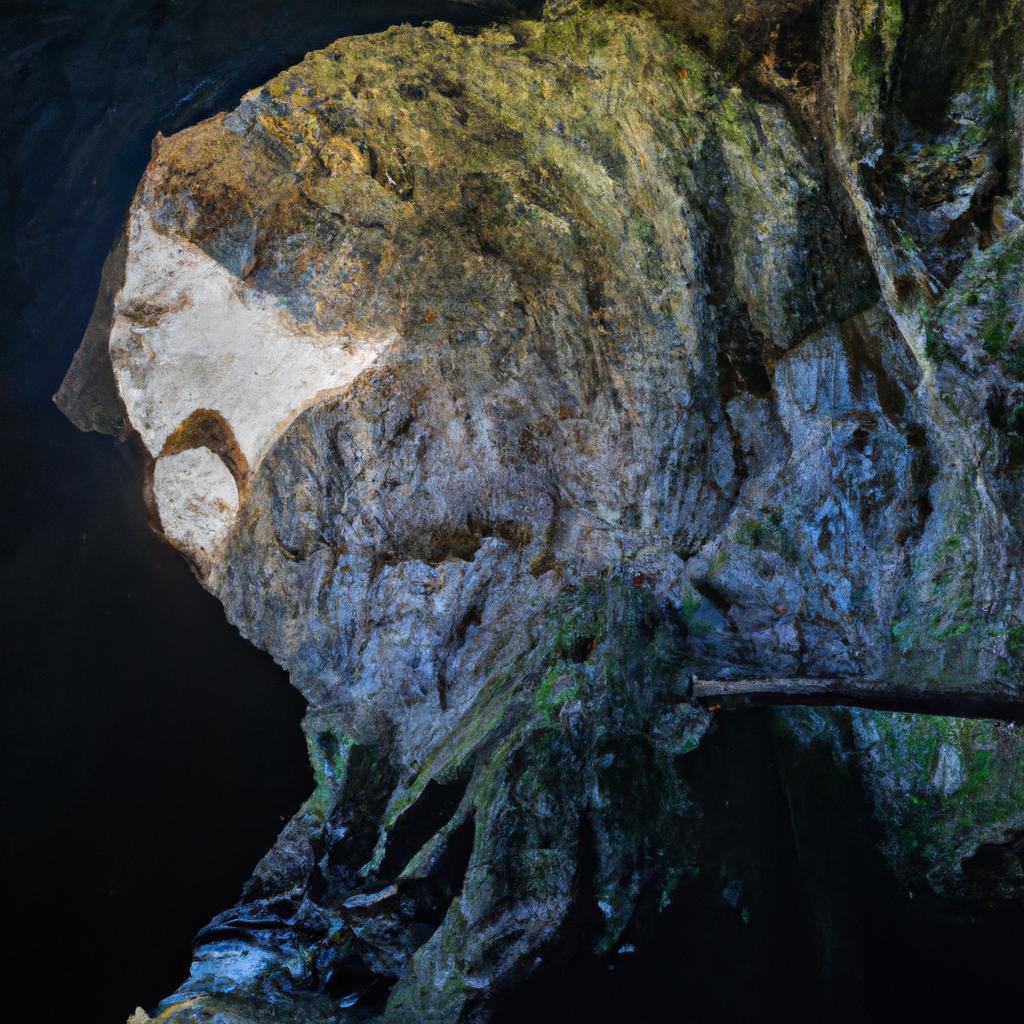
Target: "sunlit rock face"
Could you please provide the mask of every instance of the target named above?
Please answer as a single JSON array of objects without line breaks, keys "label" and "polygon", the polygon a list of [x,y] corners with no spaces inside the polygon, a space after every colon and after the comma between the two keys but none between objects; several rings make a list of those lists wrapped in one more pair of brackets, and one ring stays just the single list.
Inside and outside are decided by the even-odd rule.
[{"label": "sunlit rock face", "polygon": [[155,461],[153,495],[163,531],[205,573],[210,569],[238,509],[237,488],[248,484],[249,467],[256,467],[284,429],[313,401],[352,382],[394,338],[355,338],[339,333],[324,333],[294,317],[272,296],[250,286],[182,234],[163,232],[145,203],[148,179],[128,221],[125,275],[113,311],[109,350],[116,386],[130,425]]},{"label": "sunlit rock face", "polygon": [[[698,862],[696,816],[680,766],[707,723],[684,703],[687,673],[838,674],[1017,691],[1024,660],[1020,522],[1024,433],[1024,203],[1021,191],[1021,37],[1017,6],[967,19],[960,59],[931,62],[918,38],[945,39],[963,4],[836,3],[652,4],[650,11],[552,4],[545,17],[463,34],[443,24],[339,41],[244,97],[238,108],[156,144],[84,349],[57,399],[74,420],[137,434],[152,466],[150,495],[158,524],[247,637],[276,657],[311,704],[306,726],[318,789],[256,872],[244,900],[201,936],[193,977],[168,1004],[171,1020],[200,1020],[210,1007],[249,1021],[280,999],[311,1020],[356,1003],[394,1020],[477,1020],[554,950],[584,943],[606,952]],[[938,817],[970,780],[963,737],[917,744]],[[951,858],[977,848],[1024,808],[1009,781],[1004,805],[933,851],[929,872],[955,890]],[[897,727],[887,748],[862,721],[858,751],[911,749]],[[867,786],[886,778],[881,755],[862,758]],[[900,815],[900,787],[878,813]]]}]

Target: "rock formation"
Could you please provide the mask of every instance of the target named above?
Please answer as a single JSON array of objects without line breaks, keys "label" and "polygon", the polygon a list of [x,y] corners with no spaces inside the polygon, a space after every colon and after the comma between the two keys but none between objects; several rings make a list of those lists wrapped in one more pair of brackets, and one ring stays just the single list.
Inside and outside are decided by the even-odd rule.
[{"label": "rock formation", "polygon": [[[1021,572],[1024,448],[1024,10],[1018,0],[982,5],[962,0],[658,0],[649,4],[550,2],[542,16],[464,33],[442,23],[338,41],[245,96],[237,109],[155,143],[83,345],[56,401],[78,425],[134,436],[147,457],[153,519],[246,637],[273,655],[309,702],[305,728],[318,785],[232,908],[200,934],[191,979],[163,1005],[160,1020],[259,1022],[284,999],[292,1020],[333,1020],[349,1006],[396,1021],[487,1020],[496,999],[567,947],[612,950],[626,927],[658,909],[694,862],[698,815],[681,768],[710,720],[685,701],[688,674],[840,676],[940,691],[949,683],[1024,698],[1024,583]],[[838,711],[786,716],[797,742],[826,744],[871,794],[894,866],[945,893],[1004,899],[1023,892],[1024,776],[1016,731],[991,722]],[[981,848],[997,850],[982,873],[963,868]]]}]

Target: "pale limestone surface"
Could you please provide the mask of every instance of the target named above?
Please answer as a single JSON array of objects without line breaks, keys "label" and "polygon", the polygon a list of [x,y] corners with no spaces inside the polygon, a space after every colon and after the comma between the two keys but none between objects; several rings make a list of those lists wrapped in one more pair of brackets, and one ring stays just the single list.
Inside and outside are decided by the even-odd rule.
[{"label": "pale limestone surface", "polygon": [[963,770],[960,756],[956,748],[948,743],[944,743],[939,746],[937,765],[932,779],[932,786],[944,796],[949,796],[957,791],[963,785]]},{"label": "pale limestone surface", "polygon": [[187,239],[155,230],[149,211],[137,205],[130,219],[127,264],[123,286],[116,299],[109,347],[116,379],[130,422],[157,463],[155,499],[167,537],[205,563],[226,531],[238,506],[236,489],[226,467],[215,473],[209,460],[220,461],[211,451],[164,467],[169,457],[160,455],[169,435],[197,409],[212,409],[223,416],[253,470],[283,429],[314,400],[349,384],[395,340],[392,335],[369,339],[322,333],[296,321],[282,304],[245,284]]},{"label": "pale limestone surface", "polygon": [[184,552],[190,555],[203,572],[208,569],[210,560],[229,529],[238,508],[238,491],[233,477],[224,462],[205,446],[158,458],[154,468],[153,491],[165,536]]}]

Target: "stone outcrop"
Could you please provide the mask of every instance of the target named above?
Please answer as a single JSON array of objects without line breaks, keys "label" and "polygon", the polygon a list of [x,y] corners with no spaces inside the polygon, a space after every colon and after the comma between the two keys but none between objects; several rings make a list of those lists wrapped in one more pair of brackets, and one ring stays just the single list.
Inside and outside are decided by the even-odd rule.
[{"label": "stone outcrop", "polygon": [[[708,723],[684,701],[686,675],[842,675],[940,690],[949,681],[1024,696],[1024,606],[1020,532],[1024,452],[1024,79],[1021,5],[874,0],[549,5],[543,17],[464,33],[442,23],[338,41],[244,97],[237,109],[155,143],[85,342],[57,400],[77,424],[134,435],[149,463],[154,520],[245,635],[284,666],[311,706],[305,725],[318,788],[253,875],[242,902],[200,934],[192,975],[159,1019],[254,1021],[286,999],[291,1020],[335,1019],[340,1003],[399,1021],[486,1019],[493,1001],[562,949],[587,944],[600,955],[692,869],[696,811],[680,768]],[[803,730],[855,759],[901,870],[923,873],[945,892],[1019,893],[1019,879],[959,869],[987,845],[1020,848],[1024,802],[1013,764],[1021,745],[1012,729],[856,712],[815,713]],[[987,802],[965,825],[950,807],[968,792]]]}]

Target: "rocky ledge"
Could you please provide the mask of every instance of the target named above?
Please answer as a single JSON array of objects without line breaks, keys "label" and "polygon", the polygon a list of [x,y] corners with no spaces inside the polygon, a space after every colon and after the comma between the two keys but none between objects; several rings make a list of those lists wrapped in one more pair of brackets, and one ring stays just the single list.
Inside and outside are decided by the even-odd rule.
[{"label": "rocky ledge", "polygon": [[[586,945],[599,957],[661,907],[696,864],[700,808],[683,771],[710,720],[686,702],[688,675],[842,676],[936,692],[953,685],[1024,699],[1024,581],[1021,576],[1024,446],[1024,11],[1018,1],[664,0],[647,4],[549,3],[542,16],[464,32],[442,23],[338,41],[245,96],[237,109],[155,143],[84,342],[56,400],[77,425],[133,437],[146,456],[152,518],[245,636],[275,657],[310,704],[305,724],[317,788],[255,872],[239,904],[200,933],[190,980],[160,1007],[161,1022],[291,1019],[480,1020],[542,963]],[[868,794],[893,870],[949,899],[1009,900],[1024,892],[1024,750],[1009,724],[837,710],[781,715],[793,742],[821,751]]]}]

